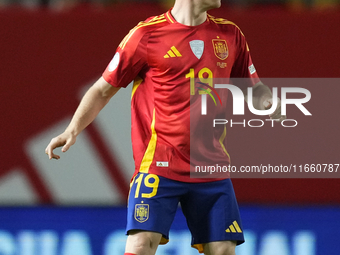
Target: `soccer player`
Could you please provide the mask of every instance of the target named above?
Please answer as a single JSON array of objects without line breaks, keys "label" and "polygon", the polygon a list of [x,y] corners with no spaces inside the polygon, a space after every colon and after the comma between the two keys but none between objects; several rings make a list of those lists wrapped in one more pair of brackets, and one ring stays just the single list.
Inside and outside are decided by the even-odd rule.
[{"label": "soccer player", "polygon": [[[167,242],[170,228],[179,203],[187,220],[188,226],[192,234],[192,246],[207,255],[235,255],[235,246],[244,242],[243,231],[237,203],[230,178],[190,178],[190,96],[196,93],[195,81],[196,77],[203,82],[216,78],[248,78],[249,86],[253,86],[253,100],[255,108],[262,110],[272,103],[271,90],[260,82],[250,56],[248,45],[242,32],[235,24],[227,20],[210,16],[207,10],[220,7],[220,0],[176,0],[173,8],[164,14],[150,18],[140,23],[127,34],[120,44],[114,56],[101,77],[85,94],[69,125],[63,133],[52,139],[45,151],[50,158],[60,159],[59,155],[54,154],[53,150],[61,146],[64,153],[74,144],[79,133],[92,122],[100,111],[117,92],[121,87],[125,87],[134,79],[131,98],[132,120],[132,139],[135,164],[135,172],[131,181],[128,206],[127,232],[128,236],[125,255],[154,255],[158,246]],[[224,134],[218,134],[211,143],[214,147],[209,156],[229,163],[229,156],[221,138]],[[271,117],[277,119],[282,118],[279,106]]]}]

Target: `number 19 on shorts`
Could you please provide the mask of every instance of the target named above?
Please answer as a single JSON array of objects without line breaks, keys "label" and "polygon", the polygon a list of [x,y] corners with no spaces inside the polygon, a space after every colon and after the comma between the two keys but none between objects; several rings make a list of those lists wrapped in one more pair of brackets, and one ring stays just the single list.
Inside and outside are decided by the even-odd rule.
[{"label": "number 19 on shorts", "polygon": [[[157,175],[153,174],[145,174],[141,173],[134,178],[132,183],[131,184],[131,189],[133,185],[136,185],[134,197],[139,199],[140,195],[143,198],[150,198],[156,196],[158,189],[159,182],[159,178]],[[143,191],[142,193],[141,191],[141,187],[142,185],[146,187],[142,189]]]}]

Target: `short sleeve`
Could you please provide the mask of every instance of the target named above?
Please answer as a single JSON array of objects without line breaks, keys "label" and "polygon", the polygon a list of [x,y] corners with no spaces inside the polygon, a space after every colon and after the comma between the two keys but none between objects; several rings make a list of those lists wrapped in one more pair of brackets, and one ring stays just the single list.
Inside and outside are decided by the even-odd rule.
[{"label": "short sleeve", "polygon": [[260,80],[257,73],[254,65],[252,61],[248,45],[246,41],[245,37],[242,32],[238,29],[237,30],[236,41],[238,45],[238,53],[236,56],[231,72],[231,78],[245,78],[242,83],[246,83],[248,87],[249,86],[252,86],[259,82]]},{"label": "short sleeve", "polygon": [[146,47],[147,49],[147,35],[142,33],[142,31],[138,30],[136,26],[136,28],[132,29],[128,35],[122,41],[117,49],[115,54],[113,58],[105,70],[102,75],[105,80],[113,86],[118,87],[126,87],[139,73],[147,64]]}]

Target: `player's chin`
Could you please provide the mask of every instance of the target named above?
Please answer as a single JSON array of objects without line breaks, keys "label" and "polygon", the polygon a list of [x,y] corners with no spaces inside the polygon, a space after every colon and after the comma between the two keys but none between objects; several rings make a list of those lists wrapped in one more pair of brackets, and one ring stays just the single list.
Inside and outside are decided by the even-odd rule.
[{"label": "player's chin", "polygon": [[212,0],[212,3],[213,7],[211,8],[217,8],[221,7],[221,0]]},{"label": "player's chin", "polygon": [[206,6],[208,7],[206,8],[207,10],[219,8],[221,5],[221,0],[210,0]]}]

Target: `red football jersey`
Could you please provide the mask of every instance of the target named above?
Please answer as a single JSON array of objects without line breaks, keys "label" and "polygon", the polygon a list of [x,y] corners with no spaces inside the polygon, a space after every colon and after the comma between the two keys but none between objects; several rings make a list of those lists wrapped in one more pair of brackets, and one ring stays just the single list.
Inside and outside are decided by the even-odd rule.
[{"label": "red football jersey", "polygon": [[[193,79],[198,78],[204,82],[209,78],[227,78],[231,77],[252,78],[253,83],[259,79],[252,63],[247,44],[243,34],[235,24],[227,20],[208,16],[205,22],[197,26],[187,26],[176,22],[169,11],[159,16],[152,17],[140,23],[130,31],[120,44],[114,57],[103,74],[104,79],[114,87],[125,87],[134,79],[131,98],[132,120],[132,141],[135,164],[135,174],[139,172],[152,173],[175,180],[186,182],[198,182],[211,181],[215,179],[200,179],[190,178],[190,95],[198,93]],[[211,148],[200,148],[205,156],[218,162],[226,164],[230,162],[229,156],[226,150],[225,135],[223,130],[219,133],[211,136]]]}]

